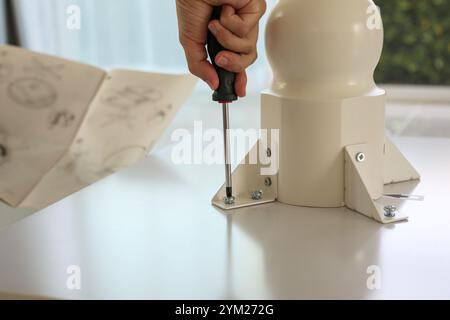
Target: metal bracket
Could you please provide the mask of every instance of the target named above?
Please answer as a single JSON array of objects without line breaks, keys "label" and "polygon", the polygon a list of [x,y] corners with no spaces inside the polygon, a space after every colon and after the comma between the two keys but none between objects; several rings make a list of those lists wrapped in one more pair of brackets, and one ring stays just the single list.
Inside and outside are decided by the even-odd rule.
[{"label": "metal bracket", "polygon": [[[348,208],[384,224],[392,223],[407,220],[408,216],[398,211],[396,207],[391,205],[386,198],[396,198],[403,199],[408,195],[398,194],[384,194],[384,187],[387,181],[393,183],[421,179],[417,172],[390,140],[387,138],[384,150],[384,166],[381,160],[380,154],[367,144],[353,145],[344,148],[345,158],[345,204]],[[233,187],[235,199],[234,203],[228,205],[224,200],[226,193],[224,184],[213,198],[212,205],[224,210],[230,210],[273,202],[278,199],[278,175],[262,175],[262,170],[267,162],[267,158],[262,161],[258,158],[257,164],[251,164],[251,158],[258,154],[258,148],[263,142],[258,141],[233,173]],[[421,200],[419,198],[413,196],[412,200]],[[267,157],[271,157],[271,153],[267,151]]]},{"label": "metal bracket", "polygon": [[[373,150],[367,145],[363,144],[361,145],[354,145],[345,147],[345,202],[347,207],[366,216],[374,219],[381,223],[386,224],[407,220],[409,218],[400,212],[395,214],[395,216],[390,216],[386,214],[386,204],[382,202],[383,196],[383,171],[378,168]],[[365,156],[363,161],[359,161],[360,157],[357,156],[362,152]]]},{"label": "metal bracket", "polygon": [[384,184],[390,184],[414,180],[420,180],[420,175],[417,171],[402,153],[393,143],[387,136],[385,140],[384,153]]},{"label": "metal bracket", "polygon": [[[233,173],[233,188],[235,200],[233,204],[227,204],[223,201],[226,195],[225,184],[221,187],[212,200],[212,204],[217,207],[224,210],[229,210],[272,202],[276,201],[277,197],[277,175],[262,175],[262,170],[266,166],[262,163],[267,163],[268,158],[262,159],[256,155],[258,155],[258,147],[263,144],[258,141]],[[267,158],[271,156],[270,152],[261,152],[260,155],[265,153]],[[252,158],[257,158],[256,164],[251,164]]]}]

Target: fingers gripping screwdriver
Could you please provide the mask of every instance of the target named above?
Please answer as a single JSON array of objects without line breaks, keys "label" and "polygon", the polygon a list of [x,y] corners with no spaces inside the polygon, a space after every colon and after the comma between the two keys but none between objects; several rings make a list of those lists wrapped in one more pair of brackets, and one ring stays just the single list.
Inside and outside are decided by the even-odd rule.
[{"label": "fingers gripping screwdriver", "polygon": [[[238,99],[235,89],[236,74],[228,71],[218,66],[215,61],[217,54],[225,49],[214,36],[210,31],[207,38],[207,46],[209,57],[219,76],[219,87],[213,94],[213,101],[222,104],[223,114],[224,144],[225,165],[226,181],[226,196],[229,200],[233,198],[232,185],[232,178],[230,154],[229,118],[229,104]],[[222,7],[214,7],[211,20],[220,20],[220,18]]]}]

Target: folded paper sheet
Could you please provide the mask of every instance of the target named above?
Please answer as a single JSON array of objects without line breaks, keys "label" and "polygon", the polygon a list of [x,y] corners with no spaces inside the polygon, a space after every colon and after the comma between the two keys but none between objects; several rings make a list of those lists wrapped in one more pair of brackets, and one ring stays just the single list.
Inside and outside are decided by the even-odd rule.
[{"label": "folded paper sheet", "polygon": [[10,46],[0,46],[0,200],[13,207],[43,208],[123,168],[130,166],[147,154],[191,93],[197,81],[191,75],[170,75],[120,70],[108,73],[94,67],[41,54]]}]

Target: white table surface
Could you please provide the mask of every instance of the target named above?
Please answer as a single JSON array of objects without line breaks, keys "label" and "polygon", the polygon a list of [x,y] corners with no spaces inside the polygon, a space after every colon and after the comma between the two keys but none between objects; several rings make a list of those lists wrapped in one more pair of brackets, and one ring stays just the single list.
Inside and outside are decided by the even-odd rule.
[{"label": "white table surface", "polygon": [[[210,200],[224,179],[222,166],[192,165],[174,165],[171,161],[170,132],[179,127],[192,128],[194,120],[205,120],[205,127],[221,127],[220,108],[207,104],[208,96],[196,94],[182,110],[154,153],[136,166],[114,175],[44,210],[18,222],[0,228],[0,293],[0,298],[19,295],[35,297],[67,298],[223,299],[267,299],[334,298],[343,299],[450,298],[450,105],[389,105],[387,126],[394,135],[394,141],[424,177],[414,193],[427,195],[425,202],[407,202],[402,209],[410,215],[409,222],[384,226],[346,209],[317,209],[293,207],[277,203],[245,209],[226,214],[210,206]],[[255,95],[233,106],[231,119],[234,127],[257,127],[259,122],[258,99]],[[81,267],[81,290],[72,291],[66,288],[67,268],[70,264]],[[381,274],[381,290],[367,289],[367,268],[372,265],[380,266]],[[0,210],[0,224],[6,224],[30,212],[10,209],[3,206]]]}]

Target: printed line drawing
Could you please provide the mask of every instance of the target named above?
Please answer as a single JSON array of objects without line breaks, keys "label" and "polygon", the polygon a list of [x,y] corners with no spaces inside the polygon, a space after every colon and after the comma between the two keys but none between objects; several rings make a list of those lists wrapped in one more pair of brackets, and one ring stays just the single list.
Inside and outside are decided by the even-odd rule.
[{"label": "printed line drawing", "polygon": [[[127,128],[131,130],[140,118],[132,109],[125,108],[112,111],[105,114],[103,122],[101,126],[104,128],[113,125],[118,124],[126,126]],[[173,108],[173,104],[169,104],[163,107],[154,107],[151,113],[146,117],[144,115],[143,120],[150,124],[156,126],[164,123],[169,113]]]},{"label": "printed line drawing", "polygon": [[13,71],[13,65],[9,62],[3,59],[4,61],[0,58],[0,85],[4,83],[9,79],[11,78]]},{"label": "printed line drawing", "polygon": [[8,137],[7,133],[3,130],[0,127],[0,166],[1,166],[7,162],[9,156],[8,145],[7,147],[8,140],[7,142]]},{"label": "printed line drawing", "polygon": [[101,100],[105,105],[117,108],[124,109],[129,109],[137,107],[147,103],[155,103],[159,101],[162,97],[162,93],[158,90],[153,88],[146,87],[132,86],[127,86],[123,88],[123,89],[106,93],[101,99]]},{"label": "printed line drawing", "polygon": [[156,125],[163,124],[167,117],[169,113],[173,108],[173,104],[169,104],[165,106],[160,108],[157,108],[156,112],[152,112],[147,118],[148,125],[149,124]]},{"label": "printed line drawing", "polygon": [[69,159],[63,164],[62,169],[64,173],[75,177],[79,184],[88,185],[106,177],[126,167],[145,156],[147,148],[139,145],[123,147],[111,152],[99,162],[93,162],[88,156],[89,153],[81,150],[83,141],[76,141],[77,145],[71,153]]},{"label": "printed line drawing", "polygon": [[16,103],[24,107],[32,109],[45,109],[50,107],[56,102],[57,98],[57,92],[54,86],[44,80],[35,78],[24,78],[15,81],[10,84],[8,90],[8,97]]},{"label": "printed line drawing", "polygon": [[26,152],[31,149],[30,147],[30,143],[27,141],[17,137],[14,137],[3,128],[0,127],[0,167],[10,161],[13,154],[17,154],[21,152]]},{"label": "printed line drawing", "polygon": [[130,110],[126,109],[122,110],[118,110],[115,112],[110,112],[106,114],[105,114],[103,123],[102,123],[101,127],[104,128],[108,127],[112,125],[119,124],[126,126],[129,130],[133,129],[134,125],[135,122],[137,118]]},{"label": "printed line drawing", "polygon": [[139,118],[135,111],[136,108],[158,103],[162,98],[162,94],[160,90],[149,87],[135,86],[127,86],[122,89],[109,91],[101,98],[101,102],[111,109],[111,111],[105,114],[104,120],[101,126],[106,127],[117,124],[126,126],[129,130],[133,129],[135,123]]},{"label": "printed line drawing", "polygon": [[65,172],[69,174],[73,173],[76,171],[76,167],[79,160],[82,156],[81,147],[84,141],[81,137],[75,141],[75,142],[68,155],[70,159],[63,164],[62,167]]},{"label": "printed line drawing", "polygon": [[99,180],[99,173],[97,169],[98,165],[94,165],[96,164],[90,160],[88,152],[83,150],[84,140],[83,138],[78,138],[75,143],[71,148],[67,156],[67,157],[58,169],[62,171],[63,174],[74,178],[80,186],[80,187],[84,186],[89,185]]},{"label": "printed line drawing", "polygon": [[71,126],[74,122],[76,118],[74,114],[69,111],[65,110],[58,110],[53,112],[52,112],[49,117],[49,128],[50,130],[60,128],[66,128]]},{"label": "printed line drawing", "polygon": [[33,73],[35,75],[39,77],[45,78],[49,78],[53,80],[62,80],[61,72],[64,69],[65,65],[61,63],[57,64],[45,64],[35,57],[33,57],[30,65],[25,66],[24,69],[25,72]]},{"label": "printed line drawing", "polygon": [[13,67],[12,63],[6,60],[8,55],[8,51],[1,51],[0,54],[0,85],[7,81],[12,75],[13,71]]},{"label": "printed line drawing", "polygon": [[0,166],[7,161],[8,153],[7,147],[4,145],[0,143]]}]

